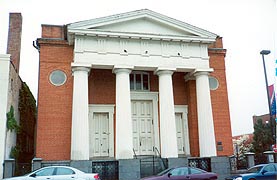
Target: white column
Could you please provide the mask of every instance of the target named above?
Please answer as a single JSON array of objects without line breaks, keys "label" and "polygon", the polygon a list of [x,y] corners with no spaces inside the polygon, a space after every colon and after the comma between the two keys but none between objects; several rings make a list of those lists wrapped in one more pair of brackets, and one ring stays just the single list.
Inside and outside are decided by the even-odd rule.
[{"label": "white column", "polygon": [[130,88],[129,75],[131,71],[130,69],[114,69],[114,73],[116,74],[116,151],[116,159],[129,159],[133,158],[133,139],[132,126],[131,109]]},{"label": "white column", "polygon": [[71,145],[71,160],[89,160],[89,132],[88,109],[88,74],[90,70],[90,68],[86,67],[73,67],[72,69],[74,78],[73,83],[73,94],[72,117],[72,122]]},{"label": "white column", "polygon": [[172,81],[172,77],[173,71],[167,70],[160,70],[156,73],[159,77],[159,99],[160,121],[160,127],[161,149],[161,156],[164,158],[171,158],[178,157],[177,140],[176,134],[176,130],[174,104],[173,90]]},{"label": "white column", "polygon": [[199,139],[200,157],[206,157],[215,156],[217,155],[216,148],[215,138],[214,127],[212,109],[210,93],[208,72],[197,72],[196,74],[195,72],[196,82],[196,89],[197,101],[198,123]]}]

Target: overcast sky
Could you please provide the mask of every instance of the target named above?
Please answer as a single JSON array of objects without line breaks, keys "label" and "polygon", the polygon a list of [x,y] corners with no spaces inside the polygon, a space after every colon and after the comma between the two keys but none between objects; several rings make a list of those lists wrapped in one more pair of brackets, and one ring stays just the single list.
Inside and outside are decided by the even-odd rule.
[{"label": "overcast sky", "polygon": [[79,21],[91,19],[146,8],[215,33],[222,37],[224,46],[227,50],[226,63],[226,68],[229,99],[229,105],[231,114],[232,130],[233,135],[239,135],[253,132],[252,115],[258,115],[267,114],[268,110],[262,59],[260,51],[264,49],[271,50],[271,54],[265,57],[266,63],[268,81],[270,85],[276,82],[275,73],[275,61],[277,58],[277,15],[276,0],[136,0],[100,0],[98,1],[86,0],[0,0],[0,54],[6,53],[9,12],[18,12],[22,13],[23,21],[23,27],[21,49],[21,55],[20,74],[23,81],[27,82],[35,97],[37,97],[37,89],[38,65],[39,59],[37,50],[32,46],[32,42],[41,36],[41,24],[49,24],[62,25]]}]

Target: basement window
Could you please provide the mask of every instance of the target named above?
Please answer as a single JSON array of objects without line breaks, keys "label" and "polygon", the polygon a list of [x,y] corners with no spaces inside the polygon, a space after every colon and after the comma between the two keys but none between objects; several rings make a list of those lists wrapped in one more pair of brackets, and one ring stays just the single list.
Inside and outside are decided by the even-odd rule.
[{"label": "basement window", "polygon": [[130,90],[139,91],[149,91],[150,88],[148,87],[150,86],[149,79],[149,73],[143,72],[135,71],[130,74]]},{"label": "basement window", "polygon": [[56,86],[60,86],[64,84],[66,81],[67,77],[65,73],[63,71],[59,70],[55,70],[51,72],[49,79],[52,84]]}]

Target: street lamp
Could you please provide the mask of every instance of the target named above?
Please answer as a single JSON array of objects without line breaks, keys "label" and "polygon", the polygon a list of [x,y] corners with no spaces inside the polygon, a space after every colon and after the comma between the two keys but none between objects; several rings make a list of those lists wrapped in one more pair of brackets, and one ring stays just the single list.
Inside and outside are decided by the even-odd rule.
[{"label": "street lamp", "polygon": [[275,138],[274,135],[274,131],[273,127],[272,116],[271,105],[269,92],[268,85],[267,74],[265,64],[264,56],[269,54],[272,52],[269,50],[263,50],[259,53],[262,55],[263,63],[264,73],[266,86],[267,94],[268,105],[270,120],[271,131],[273,140],[273,142]]}]

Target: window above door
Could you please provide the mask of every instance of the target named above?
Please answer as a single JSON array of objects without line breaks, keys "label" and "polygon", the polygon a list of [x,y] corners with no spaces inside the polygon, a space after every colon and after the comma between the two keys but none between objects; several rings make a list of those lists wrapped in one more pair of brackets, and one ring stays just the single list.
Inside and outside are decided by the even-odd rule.
[{"label": "window above door", "polygon": [[149,73],[145,72],[137,71],[135,71],[130,74],[130,90],[135,91],[148,91],[150,90]]}]

